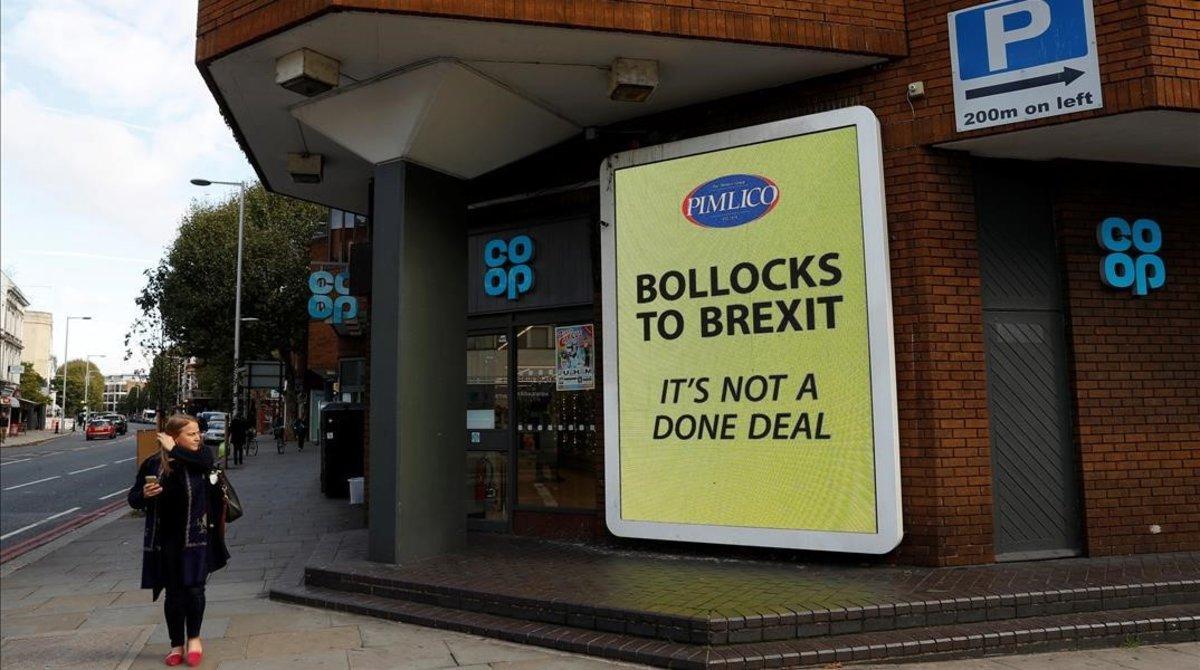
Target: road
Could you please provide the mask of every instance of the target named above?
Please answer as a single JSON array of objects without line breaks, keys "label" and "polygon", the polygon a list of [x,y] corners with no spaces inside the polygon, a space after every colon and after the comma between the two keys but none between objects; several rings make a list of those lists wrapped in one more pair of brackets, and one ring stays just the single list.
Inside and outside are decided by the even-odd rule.
[{"label": "road", "polygon": [[143,425],[131,423],[129,433],[114,440],[87,440],[79,433],[34,446],[5,448],[0,453],[0,551],[124,498],[134,478],[136,452],[135,431]]}]

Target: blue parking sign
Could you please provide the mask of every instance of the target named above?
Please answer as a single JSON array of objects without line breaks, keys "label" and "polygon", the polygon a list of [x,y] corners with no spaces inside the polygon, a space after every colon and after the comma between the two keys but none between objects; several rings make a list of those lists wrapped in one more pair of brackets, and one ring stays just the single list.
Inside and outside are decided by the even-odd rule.
[{"label": "blue parking sign", "polygon": [[957,126],[962,131],[1102,107],[1093,13],[1092,0],[997,0],[948,14]]}]

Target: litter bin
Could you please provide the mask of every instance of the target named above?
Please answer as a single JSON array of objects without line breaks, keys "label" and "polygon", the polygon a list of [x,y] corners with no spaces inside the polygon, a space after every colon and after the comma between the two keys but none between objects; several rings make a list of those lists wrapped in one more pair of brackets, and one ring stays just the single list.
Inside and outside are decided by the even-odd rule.
[{"label": "litter bin", "polygon": [[322,408],[320,418],[321,438],[321,490],[329,498],[345,498],[349,496],[348,478],[363,476],[363,424],[365,416],[365,406],[353,403],[329,403]]}]

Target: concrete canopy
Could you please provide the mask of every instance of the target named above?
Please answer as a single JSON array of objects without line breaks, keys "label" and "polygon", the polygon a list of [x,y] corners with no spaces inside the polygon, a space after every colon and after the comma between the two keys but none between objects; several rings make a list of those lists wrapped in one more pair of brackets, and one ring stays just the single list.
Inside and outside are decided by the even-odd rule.
[{"label": "concrete canopy", "polygon": [[943,143],[936,146],[943,148],[964,151],[983,157],[1023,160],[1042,160],[1065,159],[1132,163],[1184,167],[1200,167],[1200,113],[1168,110],[1148,110],[1087,119]]},{"label": "concrete canopy", "polygon": [[[262,179],[274,191],[360,213],[367,212],[367,184],[373,165],[401,158],[461,178],[472,178],[560,142],[592,126],[598,127],[649,114],[870,65],[884,60],[877,56],[595,30],[351,11],[332,13],[271,36],[203,65],[215,94],[220,99]],[[274,84],[276,58],[300,48],[308,48],[341,61],[342,85],[310,100]],[[657,60],[662,81],[648,101],[641,103],[617,102],[608,98],[608,66],[617,57]],[[324,178],[317,184],[294,184],[286,170],[286,154],[305,151],[325,156]]]}]

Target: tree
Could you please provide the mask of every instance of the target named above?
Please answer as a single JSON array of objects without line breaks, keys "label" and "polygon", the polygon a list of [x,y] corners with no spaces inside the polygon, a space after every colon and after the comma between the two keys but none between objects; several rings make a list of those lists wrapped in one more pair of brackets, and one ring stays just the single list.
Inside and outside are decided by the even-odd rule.
[{"label": "tree", "polygon": [[[66,362],[67,403],[64,416],[71,417],[84,410],[85,370],[89,379],[86,384],[87,388],[88,404],[92,412],[103,411],[104,377],[100,370],[94,363],[79,358]],[[61,384],[61,378],[63,366],[59,366],[55,377]]]},{"label": "tree", "polygon": [[148,377],[147,385],[140,395],[143,404],[143,408],[153,406],[156,410],[160,423],[165,420],[167,414],[174,406],[179,384],[179,357],[175,355],[172,350],[168,349],[154,357]]},{"label": "tree", "polygon": [[[218,204],[194,202],[179,226],[178,234],[156,268],[146,272],[147,283],[137,302],[144,313],[126,337],[127,347],[137,344],[159,365],[159,357],[167,354],[195,356],[204,362],[197,377],[203,391],[219,405],[229,405],[231,397],[237,248],[237,195],[233,194]],[[326,208],[266,192],[261,186],[255,185],[246,191],[242,302],[242,317],[255,317],[259,321],[241,328],[241,360],[269,357],[275,351],[285,363],[289,379],[295,375],[290,366],[291,354],[303,345],[307,327],[309,244],[329,215]],[[157,391],[169,383],[163,378],[153,385]]]},{"label": "tree", "polygon": [[46,379],[34,370],[32,363],[26,362],[21,364],[23,365],[23,369],[20,379],[20,394],[22,398],[26,399],[38,404],[49,404],[50,398],[45,392],[47,385]]},{"label": "tree", "polygon": [[145,407],[143,395],[141,387],[134,384],[122,399],[119,404],[119,412],[128,416],[139,414]]}]

